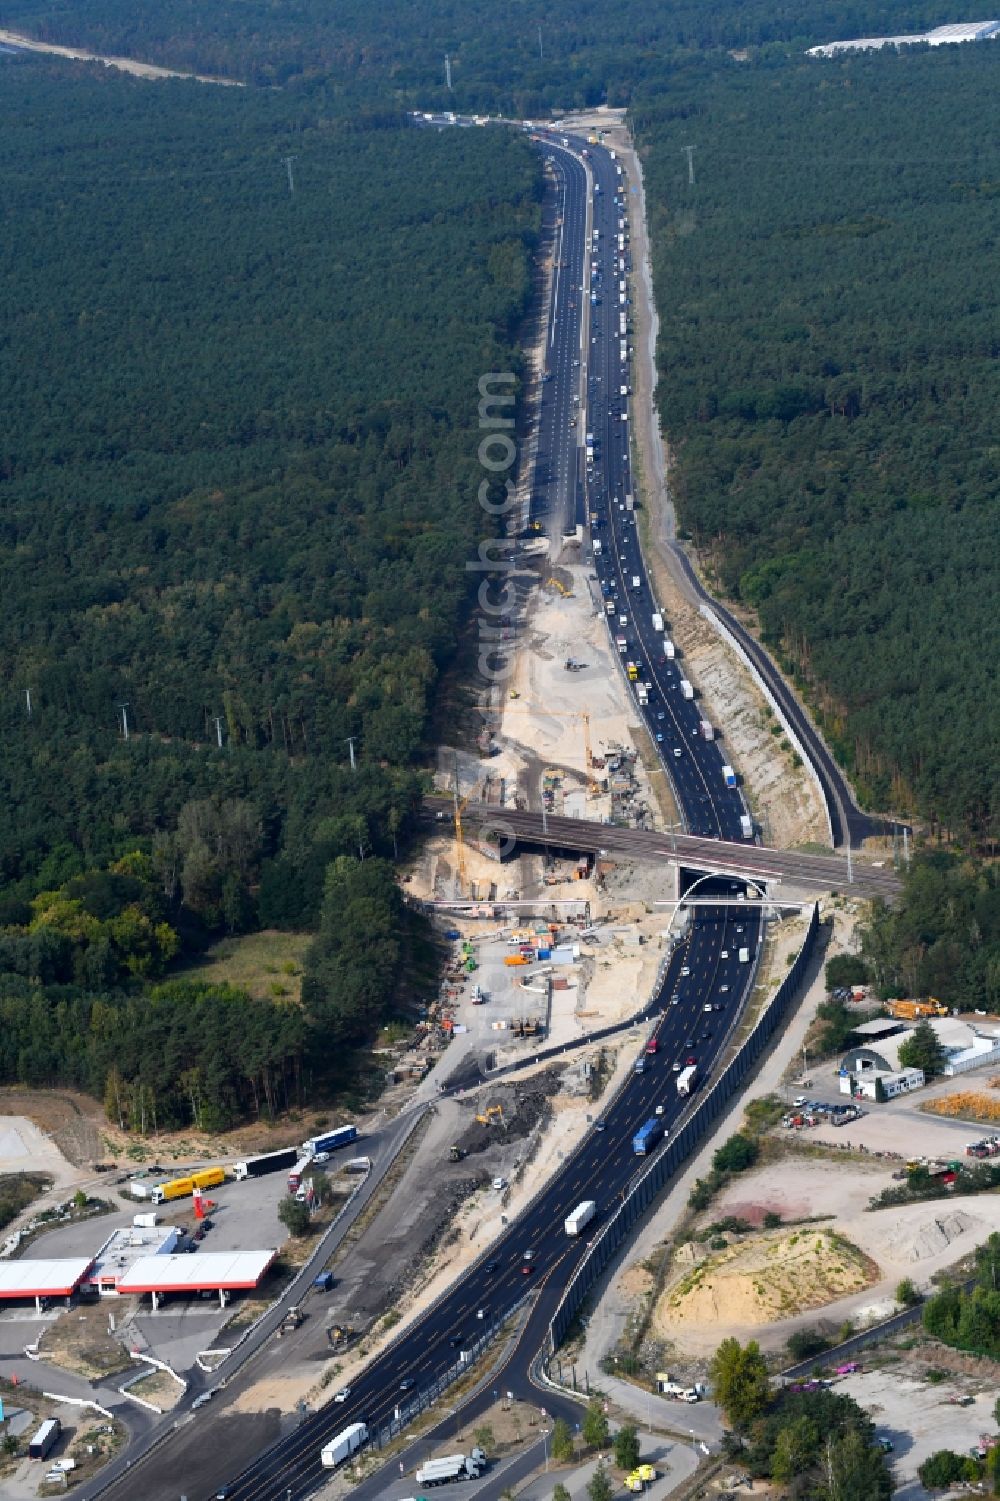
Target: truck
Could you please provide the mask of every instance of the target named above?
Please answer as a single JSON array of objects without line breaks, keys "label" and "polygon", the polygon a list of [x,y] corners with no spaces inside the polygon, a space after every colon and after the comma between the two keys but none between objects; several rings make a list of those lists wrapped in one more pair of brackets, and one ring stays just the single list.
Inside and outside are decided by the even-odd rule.
[{"label": "truck", "polygon": [[627,664],[627,674],[629,682],[637,682],[638,678],[638,666],[635,662],[629,661]]},{"label": "truck", "polygon": [[616,646],[619,653],[624,654],[627,649],[627,639],[623,636],[620,635],[616,637]]},{"label": "truck", "polygon": [[662,614],[658,612],[654,612],[652,616],[652,625],[655,632],[664,632],[664,622]]},{"label": "truck", "polygon": [[30,1459],[45,1459],[51,1451],[60,1436],[61,1428],[61,1421],[57,1418],[52,1418],[44,1421],[29,1442],[28,1455]]},{"label": "truck", "polygon": [[619,317],[619,328],[620,336],[625,336],[627,329],[627,321],[626,316],[623,312]]},{"label": "truck", "polygon": [[937,998],[929,998],[922,1001],[901,999],[886,1001],[886,1012],[891,1017],[902,1020],[912,1020],[924,1017],[940,1017],[949,1015],[948,1007]]},{"label": "truck", "polygon": [[156,1227],[158,1216],[154,1213],[140,1213],[133,1215],[132,1223],[134,1228],[143,1229]]},{"label": "truck", "polygon": [[664,1127],[661,1118],[654,1117],[643,1124],[633,1137],[633,1151],[636,1156],[645,1156],[652,1150],[663,1135]]},{"label": "truck", "polygon": [[663,643],[664,651],[664,655],[667,660],[674,660],[676,653],[675,645],[671,638],[665,638]]},{"label": "truck", "polygon": [[753,823],[752,818],[748,815],[741,815],[740,819],[741,831],[743,838],[750,840],[754,837]]},{"label": "truck", "polygon": [[644,682],[637,682],[636,687],[637,700],[640,706],[648,705],[649,699],[649,685]]},{"label": "truck", "polygon": [[725,785],[729,788],[735,788],[737,784],[735,771],[729,764],[723,764],[722,769],[722,774]]},{"label": "truck", "polygon": [[368,1431],[365,1423],[355,1423],[337,1434],[321,1451],[320,1458],[324,1468],[335,1468],[359,1449],[368,1439]]},{"label": "truck", "polygon": [[714,729],[710,721],[703,718],[699,720],[699,733],[704,740],[709,742],[714,740]]},{"label": "truck", "polygon": [[625,506],[626,512],[630,513],[634,511],[634,498],[632,494],[626,494],[625,499]]},{"label": "truck", "polygon": [[683,678],[680,681],[680,690],[683,698],[690,700],[694,698],[694,689],[690,682]]},{"label": "truck", "polygon": [[263,1176],[278,1171],[292,1167],[300,1154],[296,1147],[285,1148],[238,1162],[234,1166],[233,1172],[236,1182]]},{"label": "truck", "polygon": [[567,1236],[577,1236],[595,1216],[597,1209],[596,1202],[592,1200],[584,1200],[565,1218],[564,1229]]},{"label": "truck", "polygon": [[633,575],[631,578],[631,587],[633,591],[637,591],[641,589],[641,576],[637,575]]},{"label": "truck", "polygon": [[150,1202],[156,1205],[192,1195],[196,1189],[201,1190],[218,1186],[225,1182],[225,1170],[219,1166],[197,1172],[188,1176],[168,1181],[154,1187],[150,1195]]},{"label": "truck", "polygon": [[738,951],[738,958],[740,963],[749,963],[750,959],[750,951],[748,947],[741,947]]},{"label": "truck", "polygon": [[697,1082],[698,1072],[696,1065],[689,1065],[678,1073],[676,1082],[678,1096],[685,1097],[690,1095]]},{"label": "truck", "polygon": [[486,1455],[480,1447],[472,1448],[470,1455],[456,1454],[427,1462],[416,1470],[414,1478],[418,1486],[435,1486],[479,1477],[486,1466]]},{"label": "truck", "polygon": [[305,1154],[298,1158],[289,1172],[287,1183],[288,1193],[296,1193],[301,1186],[303,1178],[308,1171],[312,1158],[311,1154]]},{"label": "truck", "polygon": [[357,1127],[352,1124],[340,1127],[309,1139],[302,1144],[301,1153],[305,1155],[315,1156],[322,1152],[330,1152],[357,1140],[358,1134]]}]

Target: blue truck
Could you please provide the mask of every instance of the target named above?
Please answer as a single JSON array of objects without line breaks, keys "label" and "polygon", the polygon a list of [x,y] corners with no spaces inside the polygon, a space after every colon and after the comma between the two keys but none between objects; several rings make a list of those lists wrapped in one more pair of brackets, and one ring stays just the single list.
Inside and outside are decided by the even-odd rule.
[{"label": "blue truck", "polygon": [[309,1139],[302,1146],[302,1154],[314,1157],[321,1153],[329,1152],[356,1141],[358,1136],[357,1127],[353,1125],[341,1127]]},{"label": "blue truck", "polygon": [[652,1150],[663,1135],[664,1129],[662,1120],[658,1118],[652,1118],[644,1123],[633,1137],[633,1151],[636,1156],[645,1156]]}]

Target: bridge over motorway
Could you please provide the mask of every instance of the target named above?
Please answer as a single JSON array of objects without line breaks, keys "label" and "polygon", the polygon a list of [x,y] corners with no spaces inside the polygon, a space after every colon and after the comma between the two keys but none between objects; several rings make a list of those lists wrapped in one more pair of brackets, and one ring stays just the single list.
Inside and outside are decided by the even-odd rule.
[{"label": "bridge over motorway", "polygon": [[[470,801],[462,808],[462,823],[466,836],[485,839],[494,831],[523,845],[652,861],[674,862],[705,872],[749,876],[761,882],[787,881],[811,890],[851,890],[863,897],[880,896],[891,902],[899,893],[903,883],[894,868],[861,861],[855,852],[820,854],[778,850],[755,844],[628,828],[523,810],[498,807]],[[431,795],[423,800],[428,816],[450,818],[454,806],[451,798]]]}]

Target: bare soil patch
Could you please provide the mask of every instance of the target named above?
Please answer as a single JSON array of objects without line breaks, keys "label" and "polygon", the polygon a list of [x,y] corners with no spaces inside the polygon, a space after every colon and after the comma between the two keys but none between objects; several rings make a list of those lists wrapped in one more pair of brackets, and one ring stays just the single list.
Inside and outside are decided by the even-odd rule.
[{"label": "bare soil patch", "polygon": [[38,1343],[39,1352],[46,1362],[77,1374],[89,1380],[99,1380],[120,1372],[134,1370],[134,1366],[118,1334],[109,1333],[109,1310],[106,1304],[83,1304],[67,1310],[53,1323],[46,1327]]},{"label": "bare soil patch", "polygon": [[795,1231],[742,1237],[677,1278],[659,1300],[653,1321],[665,1335],[692,1324],[702,1329],[711,1325],[761,1326],[825,1305],[873,1284],[878,1278],[878,1267],[853,1244],[825,1228],[810,1227]]}]

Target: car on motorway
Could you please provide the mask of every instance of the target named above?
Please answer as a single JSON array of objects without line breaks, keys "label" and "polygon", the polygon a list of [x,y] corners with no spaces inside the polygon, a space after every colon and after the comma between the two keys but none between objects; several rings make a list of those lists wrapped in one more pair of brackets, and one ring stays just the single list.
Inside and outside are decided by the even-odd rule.
[{"label": "car on motorway", "polygon": [[456,1348],[461,1346],[464,1338],[460,1333],[449,1337],[449,1345]]},{"label": "car on motorway", "polygon": [[675,1006],[679,1005],[682,999],[680,995],[675,994],[671,999],[671,1006]]},{"label": "car on motorway", "polygon": [[414,1377],[404,1377],[399,1383],[399,1391],[408,1391],[414,1388],[416,1384],[416,1381]]},{"label": "car on motorway", "polygon": [[351,1395],[352,1388],[348,1386],[336,1392],[333,1399],[335,1403],[341,1404],[347,1402]]},{"label": "car on motorway", "polygon": [[664,739],[663,733],[658,731],[655,738],[657,743],[662,744]]},{"label": "car on motorway", "polygon": [[682,977],[686,977],[690,976],[691,971],[689,965],[682,965],[680,973]]},{"label": "car on motorway", "polygon": [[495,1274],[500,1264],[495,1260],[490,1260],[485,1263],[484,1268],[484,1272],[489,1275]]},{"label": "car on motorway", "polygon": [[713,1009],[712,1003],[705,1003],[702,1008],[704,1013],[711,1013]]},{"label": "car on motorway", "polygon": [[602,1119],[598,1119],[594,1124],[594,1131],[605,1132],[607,1123]]},{"label": "car on motorway", "polygon": [[675,758],[679,758],[682,754],[682,747],[673,747],[673,754]]},{"label": "car on motorway", "polygon": [[312,1165],[322,1165],[329,1162],[331,1159],[331,1154],[328,1152],[318,1152],[312,1159]]},{"label": "car on motorway", "polygon": [[656,715],[657,721],[661,722],[665,720],[665,711],[658,711]]},{"label": "car on motorway", "polygon": [[730,956],[728,950],[722,949],[720,956],[721,960],[728,960]]},{"label": "car on motorway", "polygon": [[689,1049],[695,1046],[695,1042],[694,1038],[689,1038],[685,1040],[684,1046]]},{"label": "car on motorway", "polygon": [[690,1067],[695,1066],[697,1062],[697,1058],[693,1054],[685,1059],[685,1066]]},{"label": "car on motorway", "polygon": [[681,1069],[682,1065],[680,1060],[675,1060],[671,1066],[672,1072],[679,1073]]},{"label": "car on motorway", "polygon": [[728,984],[724,984],[720,986],[720,993],[728,993],[730,988]]},{"label": "car on motorway", "polygon": [[655,1111],[655,1116],[661,1116],[664,1114],[665,1108],[662,1103],[656,1106]]}]

